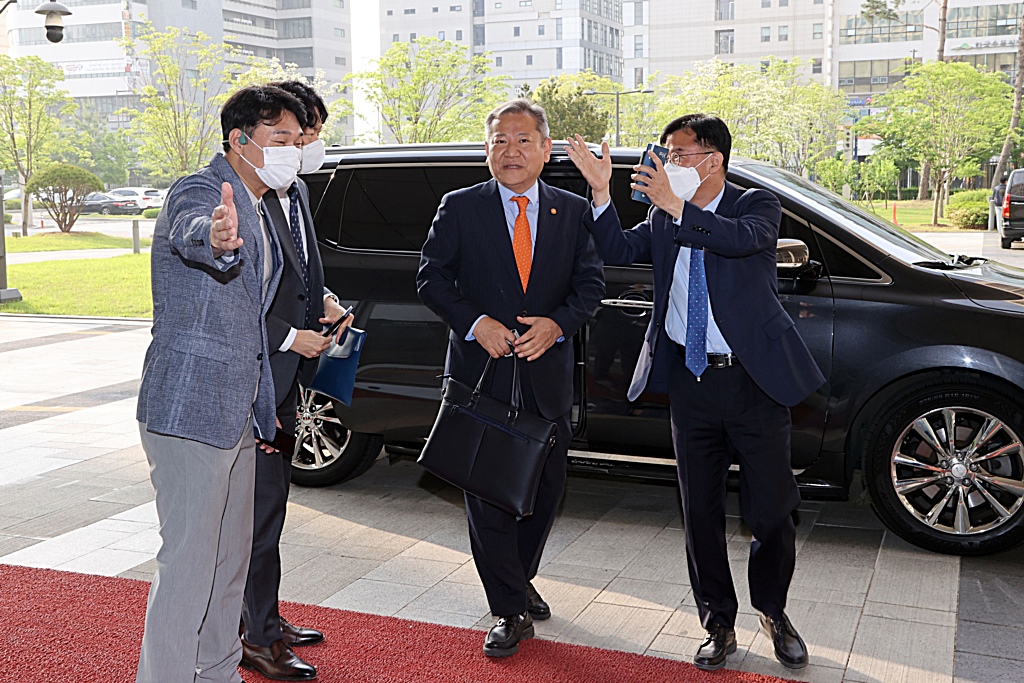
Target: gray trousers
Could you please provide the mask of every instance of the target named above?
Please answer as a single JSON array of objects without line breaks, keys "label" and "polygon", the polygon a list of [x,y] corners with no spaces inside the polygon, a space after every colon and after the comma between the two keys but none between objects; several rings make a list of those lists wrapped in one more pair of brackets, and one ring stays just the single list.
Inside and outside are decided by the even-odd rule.
[{"label": "gray trousers", "polygon": [[236,668],[242,656],[238,628],[252,541],[255,447],[250,419],[238,443],[231,449],[220,449],[194,441],[148,432],[145,423],[140,423],[141,441],[150,465],[162,541],[149,597],[136,683],[182,683],[199,682],[238,683],[241,679]]}]

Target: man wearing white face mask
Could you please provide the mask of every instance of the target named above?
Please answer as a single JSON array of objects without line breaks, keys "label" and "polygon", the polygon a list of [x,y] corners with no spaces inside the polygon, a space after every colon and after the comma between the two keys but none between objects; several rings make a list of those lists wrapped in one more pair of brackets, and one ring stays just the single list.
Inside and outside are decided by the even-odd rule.
[{"label": "man wearing white face mask", "polygon": [[696,113],[671,121],[664,130],[660,142],[670,150],[668,166],[651,153],[655,168],[636,166],[632,187],[648,195],[653,205],[646,221],[623,232],[608,192],[612,169],[607,142],[599,160],[578,136],[565,148],[593,189],[593,214],[588,223],[600,256],[610,265],[652,262],[655,299],[652,318],[628,396],[633,401],[645,390],[669,394],[673,438],[684,514],[689,576],[701,621],[708,634],[693,658],[696,666],[708,670],[721,668],[736,647],[735,625],[738,603],[730,572],[725,532],[725,482],[734,454],[740,463],[741,513],[753,536],[748,571],[752,605],[762,613],[761,624],[781,664],[793,670],[807,666],[807,648],[784,611],[795,562],[795,529],[793,514],[801,498],[790,466],[790,410],[823,384],[824,378],[777,297],[776,252],[782,208],[773,193],[755,189],[745,191],[725,180],[732,141],[726,124],[716,117]]},{"label": "man wearing white face mask", "polygon": [[[315,237],[306,184],[292,174],[288,185],[267,190],[262,203],[284,254],[284,268],[280,286],[266,317],[271,366],[277,400],[278,427],[286,433],[295,434],[298,385],[311,381],[319,355],[331,341],[322,335],[322,327],[338,320],[343,313],[337,298],[324,285],[324,275]],[[267,443],[261,443],[256,463],[254,518],[252,553],[244,596],[241,667],[255,670],[272,680],[303,681],[316,679],[317,670],[294,653],[291,648],[321,643],[325,637],[320,631],[291,624],[279,612],[278,593],[281,579],[280,538],[285,520],[293,452],[280,452]],[[327,115],[326,105],[313,89],[298,81],[270,83],[300,99],[306,109],[299,168],[302,173],[318,170],[324,159],[324,147],[318,136]],[[338,329],[337,339],[351,322],[351,317]]]}]

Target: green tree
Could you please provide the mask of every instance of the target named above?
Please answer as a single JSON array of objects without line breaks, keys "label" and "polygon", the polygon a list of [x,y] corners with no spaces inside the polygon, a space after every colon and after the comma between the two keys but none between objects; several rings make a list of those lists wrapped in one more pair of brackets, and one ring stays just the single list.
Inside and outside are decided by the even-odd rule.
[{"label": "green tree", "polygon": [[887,207],[888,190],[895,185],[899,178],[900,171],[893,159],[884,153],[880,152],[871,156],[865,163],[861,164],[858,187],[860,195],[865,198],[872,209],[875,195],[882,194]]},{"label": "green tree", "polygon": [[265,84],[271,82],[295,80],[307,84],[317,91],[327,104],[328,116],[320,135],[325,144],[343,143],[348,119],[355,112],[348,94],[348,87],[342,83],[328,83],[323,69],[317,69],[311,78],[302,73],[296,64],[283,63],[276,57],[269,59],[249,57],[244,69],[234,74],[229,93],[246,86]]},{"label": "green tree", "polygon": [[[352,74],[347,79],[361,89],[378,111],[382,123],[398,143],[413,143],[479,140],[482,133],[482,123],[487,112],[507,96],[507,77],[488,75],[491,69],[489,53],[473,55],[470,47],[430,37],[421,37],[410,43],[397,42],[377,61],[374,69]],[[381,130],[379,137],[383,141],[384,136]]]},{"label": "green tree", "polygon": [[66,91],[59,87],[64,78],[61,70],[35,56],[15,58],[0,54],[0,167],[17,172],[22,191],[22,233],[27,236],[30,217],[30,193],[24,190],[25,184],[31,180],[38,167],[48,162],[51,156],[66,148],[71,142],[65,132],[61,121],[73,112],[76,106]]},{"label": "green tree", "polygon": [[584,95],[585,88],[576,82],[574,75],[566,74],[552,77],[540,83],[532,95],[532,99],[544,108],[547,114],[551,137],[557,141],[564,140],[573,135],[579,134],[589,141],[599,141],[607,134],[609,125],[609,116],[594,100],[592,96]]},{"label": "green tree", "polygon": [[816,164],[814,169],[816,182],[826,188],[838,194],[842,192],[844,186],[849,185],[854,174],[850,163],[838,156],[820,159]]},{"label": "green tree", "polygon": [[133,117],[130,129],[132,137],[139,142],[139,150],[143,165],[156,177],[170,179],[191,173],[205,165],[216,150],[222,136],[218,109],[225,99],[229,74],[224,60],[235,51],[229,44],[215,42],[205,33],[174,27],[159,32],[148,22],[135,40],[127,39],[124,45],[128,53],[149,60],[149,73],[143,76],[136,91],[141,101],[141,110],[125,110]]},{"label": "green tree", "polygon": [[89,109],[81,109],[66,121],[66,127],[74,132],[75,145],[54,156],[54,160],[82,167],[96,174],[108,186],[126,185],[129,181],[129,171],[139,163],[138,154],[124,129],[109,130],[104,116]]},{"label": "green tree", "polygon": [[900,86],[877,98],[874,105],[885,110],[862,122],[863,129],[881,134],[883,138],[902,138],[906,148],[918,158],[929,163],[937,186],[933,196],[932,223],[937,224],[946,187],[953,178],[972,176],[976,171],[979,163],[990,156],[998,147],[1010,119],[1012,90],[999,74],[981,72],[968,64],[956,62],[931,62],[914,68],[912,74],[903,80]]},{"label": "green tree", "polygon": [[26,192],[32,193],[38,196],[62,233],[70,232],[79,215],[86,196],[92,192],[97,192],[103,190],[103,184],[99,177],[84,169],[71,165],[58,163],[51,165],[36,173],[26,186]]}]

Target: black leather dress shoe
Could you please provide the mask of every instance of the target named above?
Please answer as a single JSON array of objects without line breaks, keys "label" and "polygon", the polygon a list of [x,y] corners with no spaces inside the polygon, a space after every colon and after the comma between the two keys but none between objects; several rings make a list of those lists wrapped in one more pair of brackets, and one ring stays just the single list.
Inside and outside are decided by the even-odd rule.
[{"label": "black leather dress shoe", "polygon": [[527,609],[530,615],[536,620],[545,620],[550,618],[551,612],[549,605],[542,598],[531,582],[527,586]]},{"label": "black leather dress shoe", "polygon": [[693,658],[694,665],[703,670],[718,670],[725,666],[727,655],[735,653],[737,648],[735,630],[713,622],[708,626],[706,638]]},{"label": "black leather dress shoe", "polygon": [[533,620],[529,612],[523,614],[506,617],[500,617],[495,625],[488,632],[483,648],[485,655],[492,657],[506,657],[515,654],[519,648],[519,642],[534,637],[534,631]]},{"label": "black leather dress shoe", "polygon": [[318,678],[316,669],[294,654],[289,646],[282,640],[278,640],[268,647],[252,645],[242,639],[242,658],[240,664],[242,668],[256,671],[269,679],[283,681],[310,681]]},{"label": "black leather dress shoe", "polygon": [[806,646],[803,640],[792,625],[788,617],[783,612],[781,620],[762,614],[760,620],[761,627],[772,640],[776,657],[781,664],[790,669],[802,669],[808,665],[808,654]]},{"label": "black leather dress shoe", "polygon": [[283,639],[288,646],[295,647],[314,645],[324,641],[324,634],[318,630],[296,626],[288,622],[282,617],[280,621]]}]

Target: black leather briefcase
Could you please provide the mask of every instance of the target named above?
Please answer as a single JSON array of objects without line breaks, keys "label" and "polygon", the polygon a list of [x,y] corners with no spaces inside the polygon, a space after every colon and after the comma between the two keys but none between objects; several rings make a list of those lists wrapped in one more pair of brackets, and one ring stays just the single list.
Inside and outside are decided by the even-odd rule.
[{"label": "black leather briefcase", "polygon": [[522,404],[518,360],[513,354],[514,371],[511,397],[509,401],[497,400],[481,391],[494,359],[489,358],[476,387],[472,388],[451,377],[447,382],[441,408],[417,463],[438,477],[518,517],[532,515],[544,465],[556,438],[556,424],[520,409]]}]

